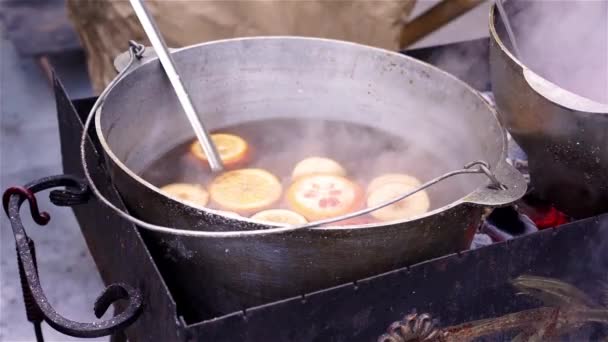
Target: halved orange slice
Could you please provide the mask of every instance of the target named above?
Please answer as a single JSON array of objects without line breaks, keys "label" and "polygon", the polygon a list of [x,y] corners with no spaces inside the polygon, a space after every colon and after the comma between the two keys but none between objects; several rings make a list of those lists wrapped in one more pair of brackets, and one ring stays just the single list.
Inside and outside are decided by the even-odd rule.
[{"label": "halved orange slice", "polygon": [[288,190],[287,201],[292,209],[309,220],[317,220],[339,216],[352,211],[360,205],[362,191],[358,185],[343,177],[332,175],[313,175],[301,178],[292,184]]},{"label": "halved orange slice", "polygon": [[262,221],[265,221],[273,223],[293,225],[304,224],[308,222],[305,217],[293,211],[284,209],[271,209],[262,211],[252,216],[251,219]]},{"label": "halved orange slice", "polygon": [[296,164],[292,172],[292,179],[295,180],[305,176],[320,174],[333,175],[345,177],[346,173],[345,169],[337,162],[331,159],[322,157],[311,157],[302,160]]},{"label": "halved orange slice", "polygon": [[240,214],[256,212],[267,208],[279,201],[282,193],[282,186],[277,177],[264,169],[240,169],[226,172],[220,175],[213,180],[209,187],[209,191],[212,201],[217,204],[223,209],[236,212]]},{"label": "halved orange slice", "polygon": [[163,186],[159,189],[167,195],[167,196],[175,198],[192,205],[203,207],[207,205],[209,198],[209,193],[205,190],[203,186],[198,184],[180,183],[174,183]]},{"label": "halved orange slice", "polygon": [[[429,209],[430,205],[430,201],[426,191],[422,190],[398,202],[370,213],[374,217],[383,221],[389,221],[409,218],[426,213]],[[368,195],[367,202],[367,207],[373,207],[388,201],[416,188],[417,186],[401,183],[388,183],[378,187]]]},{"label": "halved orange slice", "polygon": [[390,174],[385,174],[375,178],[370,182],[367,188],[368,194],[372,192],[378,188],[386,184],[393,183],[399,183],[416,187],[420,186],[422,183],[415,177],[411,176],[407,174],[395,173],[388,173]]},{"label": "halved orange slice", "polygon": [[[225,166],[232,166],[244,161],[248,157],[249,147],[246,141],[237,135],[229,134],[225,134],[212,134],[211,137]],[[208,159],[198,140],[195,140],[191,145],[190,149],[192,154],[197,158],[206,162]]]}]

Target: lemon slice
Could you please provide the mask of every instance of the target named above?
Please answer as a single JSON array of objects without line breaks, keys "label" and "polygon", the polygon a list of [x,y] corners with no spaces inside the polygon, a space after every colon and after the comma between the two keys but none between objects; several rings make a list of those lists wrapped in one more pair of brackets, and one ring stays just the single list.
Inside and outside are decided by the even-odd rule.
[{"label": "lemon slice", "polygon": [[[227,167],[238,163],[246,159],[249,151],[249,146],[245,140],[238,136],[230,134],[212,134],[211,137],[218,151],[221,160]],[[208,160],[206,155],[199,142],[197,140],[192,143],[190,148],[193,155],[199,159],[206,161]]]},{"label": "lemon slice", "polygon": [[318,157],[310,157],[303,160],[297,163],[292,172],[292,179],[295,180],[305,176],[316,175],[320,174],[342,176],[342,177],[346,176],[346,172],[344,168],[337,162],[333,160],[328,158]]},{"label": "lemon slice", "polygon": [[199,206],[203,207],[207,205],[209,198],[209,194],[204,188],[204,187],[198,184],[180,183],[174,183],[163,186],[160,190],[170,197],[178,199],[184,202],[192,205]]},{"label": "lemon slice", "polygon": [[[374,217],[382,221],[388,221],[404,219],[424,214],[430,209],[430,201],[426,191],[422,190],[398,202],[386,207],[377,210],[369,213]],[[373,207],[388,201],[404,194],[418,187],[402,183],[388,183],[378,187],[370,193],[367,199],[367,207]]]},{"label": "lemon slice", "polygon": [[212,201],[224,209],[230,211],[236,212],[240,214],[260,211],[269,207],[276,203],[280,199],[282,192],[282,186],[277,177],[264,169],[242,169],[226,172],[215,178],[209,186],[209,192]]},{"label": "lemon slice", "polygon": [[407,174],[393,173],[388,173],[390,174],[385,174],[375,178],[370,182],[367,188],[367,192],[370,193],[382,186],[386,184],[393,183],[399,183],[415,187],[419,187],[422,183],[416,178]]},{"label": "lemon slice", "polygon": [[252,216],[251,219],[262,221],[265,221],[273,223],[293,225],[304,224],[308,222],[305,217],[297,213],[290,210],[282,209],[271,209],[262,211]]}]

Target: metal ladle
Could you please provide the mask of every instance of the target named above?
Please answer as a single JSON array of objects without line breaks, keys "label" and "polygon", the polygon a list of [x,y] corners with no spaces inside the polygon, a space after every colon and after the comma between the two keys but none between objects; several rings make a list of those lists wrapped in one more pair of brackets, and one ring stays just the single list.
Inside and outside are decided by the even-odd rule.
[{"label": "metal ladle", "polygon": [[498,10],[499,15],[501,19],[512,47],[513,52],[516,58],[521,61],[522,59],[521,53],[516,42],[514,32],[507,13],[503,5],[503,0],[496,0],[495,3]]},{"label": "metal ladle", "polygon": [[167,76],[192,127],[198,140],[202,147],[209,161],[210,167],[213,172],[218,172],[223,171],[224,167],[216,147],[204,125],[200,120],[196,110],[182,82],[174,62],[162,37],[154,20],[147,10],[142,0],[130,0],[131,5],[155,51]]}]

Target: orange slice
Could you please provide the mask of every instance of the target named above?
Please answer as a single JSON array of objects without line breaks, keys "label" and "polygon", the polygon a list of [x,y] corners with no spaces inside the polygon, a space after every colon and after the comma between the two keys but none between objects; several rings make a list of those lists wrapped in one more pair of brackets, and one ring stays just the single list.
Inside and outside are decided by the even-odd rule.
[{"label": "orange slice", "polygon": [[[249,146],[245,140],[238,136],[230,134],[212,134],[211,138],[215,144],[221,159],[226,166],[232,166],[241,162],[247,158],[249,150]],[[193,155],[200,160],[207,161],[207,157],[199,142],[196,139],[191,145],[190,149]]]},{"label": "orange slice", "polygon": [[292,173],[292,179],[295,180],[305,176],[320,174],[342,176],[342,177],[346,176],[346,172],[344,168],[337,162],[333,160],[328,158],[318,157],[312,157],[301,160],[295,167]]},{"label": "orange slice", "polygon": [[388,173],[390,174],[385,174],[375,178],[369,183],[367,190],[368,194],[372,192],[378,188],[386,184],[393,183],[399,183],[416,187],[420,186],[422,183],[416,178],[412,176],[406,174],[394,173]]},{"label": "orange slice", "polygon": [[262,221],[265,221],[273,223],[293,225],[304,224],[308,222],[305,217],[297,213],[290,210],[282,209],[271,209],[262,211],[252,216],[251,219]]},{"label": "orange slice", "polygon": [[360,203],[361,197],[361,190],[359,186],[347,179],[343,177],[331,175],[314,175],[301,178],[292,184],[288,191],[287,200],[292,209],[302,215],[309,220],[317,220],[339,216],[347,213],[357,208]]},{"label": "orange slice", "polygon": [[198,184],[180,183],[175,183],[163,186],[160,190],[166,194],[170,197],[178,199],[186,203],[197,206],[203,207],[207,205],[209,198],[209,194],[204,188],[204,187]]},{"label": "orange slice", "polygon": [[[396,203],[370,213],[374,217],[382,221],[389,221],[409,218],[426,213],[429,209],[430,205],[430,201],[426,191],[423,190]],[[367,207],[373,207],[388,201],[404,194],[412,190],[418,186],[401,183],[388,183],[378,187],[370,193],[367,199]]]},{"label": "orange slice", "polygon": [[268,208],[274,204],[280,199],[282,192],[282,186],[277,177],[265,170],[264,169],[242,169],[226,172],[215,178],[209,186],[209,191],[212,201],[216,203],[225,210],[232,211],[239,213],[247,213],[256,212]]}]

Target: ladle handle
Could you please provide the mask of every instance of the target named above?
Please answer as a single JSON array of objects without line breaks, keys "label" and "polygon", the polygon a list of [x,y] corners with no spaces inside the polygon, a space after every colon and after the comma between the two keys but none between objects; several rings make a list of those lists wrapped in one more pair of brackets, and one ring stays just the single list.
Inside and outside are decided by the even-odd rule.
[{"label": "ladle handle", "polygon": [[155,50],[166,74],[191,125],[207,157],[212,171],[217,172],[222,171],[224,167],[216,147],[211,138],[206,128],[200,120],[196,110],[182,82],[172,57],[154,21],[141,0],[129,0],[147,36]]},{"label": "ladle handle", "polygon": [[503,3],[504,0],[495,0],[496,7],[498,10],[499,15],[501,19],[506,32],[507,32],[507,36],[511,45],[513,53],[514,53],[517,59],[522,60],[521,53],[517,44],[514,32],[508,14],[505,9]]}]

